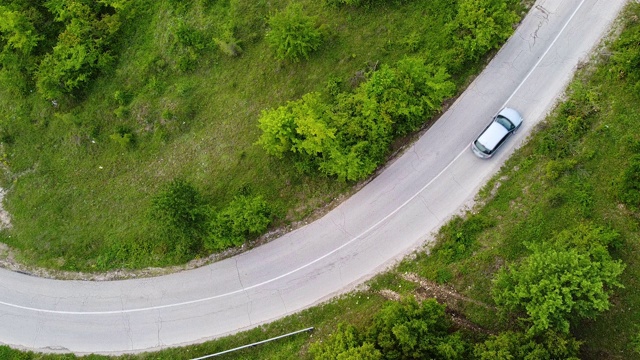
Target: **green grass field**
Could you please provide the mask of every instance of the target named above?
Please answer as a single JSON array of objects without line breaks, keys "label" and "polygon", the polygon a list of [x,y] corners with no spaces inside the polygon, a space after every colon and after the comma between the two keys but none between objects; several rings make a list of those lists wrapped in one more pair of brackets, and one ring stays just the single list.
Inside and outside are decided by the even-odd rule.
[{"label": "green grass field", "polygon": [[[276,228],[304,218],[339,195],[349,191],[352,185],[321,176],[301,174],[288,162],[270,157],[255,143],[260,132],[256,124],[261,110],[279,106],[310,91],[323,91],[329,80],[338,81],[345,90],[372,64],[391,64],[409,54],[436,60],[446,40],[445,24],[454,16],[455,8],[449,2],[427,0],[359,8],[322,6],[321,2],[301,1],[307,13],[314,16],[327,34],[323,45],[305,61],[293,63],[277,61],[263,38],[267,29],[266,18],[275,11],[284,8],[288,1],[195,2],[182,8],[167,1],[140,1],[134,8],[133,21],[126,23],[117,42],[118,60],[113,70],[100,75],[80,97],[61,100],[57,108],[34,93],[23,98],[8,89],[0,90],[0,124],[3,140],[1,151],[6,167],[2,186],[10,190],[4,203],[12,218],[13,229],[3,232],[1,240],[17,250],[19,261],[31,265],[64,270],[100,271],[118,268],[140,268],[184,263],[193,256],[172,251],[149,217],[150,199],[168,182],[180,176],[195,185],[214,208],[221,209],[236,195],[242,193],[260,194],[272,205]],[[231,25],[243,51],[239,57],[230,57],[219,51],[212,40]],[[181,27],[203,35],[202,46],[192,58],[175,34]],[[479,68],[480,62],[454,75],[459,84]],[[132,134],[129,142],[112,139],[117,134]]]}]

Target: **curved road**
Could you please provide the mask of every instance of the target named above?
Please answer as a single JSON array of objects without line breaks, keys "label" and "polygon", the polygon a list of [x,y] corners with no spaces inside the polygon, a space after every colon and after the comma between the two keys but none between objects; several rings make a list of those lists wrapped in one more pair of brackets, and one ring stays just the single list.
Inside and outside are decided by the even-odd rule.
[{"label": "curved road", "polygon": [[[321,219],[256,249],[202,268],[154,278],[106,282],[62,281],[37,278],[0,269],[0,342],[15,347],[47,352],[110,353],[136,352],[202,341],[252,327],[301,310],[351,288],[424,242],[448,218],[471,200],[481,185],[493,174],[538,121],[542,119],[562,92],[578,63],[585,58],[606,32],[626,1],[622,0],[542,0],[537,2],[516,32],[477,79],[425,135],[381,174],[360,191]],[[489,162],[478,159],[468,150],[468,144],[505,103],[520,110],[526,119],[522,128]]]}]

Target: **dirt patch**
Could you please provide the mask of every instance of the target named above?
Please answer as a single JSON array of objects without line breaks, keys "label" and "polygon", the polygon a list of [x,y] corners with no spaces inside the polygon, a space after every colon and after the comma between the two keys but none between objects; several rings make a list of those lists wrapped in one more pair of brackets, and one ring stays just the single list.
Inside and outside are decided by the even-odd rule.
[{"label": "dirt patch", "polygon": [[414,293],[417,299],[421,301],[432,298],[436,300],[438,303],[446,305],[446,312],[449,314],[452,321],[458,328],[464,328],[478,333],[493,334],[492,332],[475,324],[467,319],[462,313],[462,308],[465,303],[469,303],[489,309],[496,310],[493,306],[483,303],[465,296],[459,293],[452,288],[447,286],[438,284],[434,282],[420,277],[416,274],[412,273],[405,273],[402,277],[406,280],[421,285]]},{"label": "dirt patch", "polygon": [[419,295],[431,298],[434,298],[440,302],[446,303],[449,307],[460,308],[460,303],[471,303],[489,309],[495,309],[494,307],[463,295],[459,293],[454,289],[445,285],[441,285],[429,280],[420,277],[416,274],[412,273],[406,273],[402,275],[405,280],[420,284]]},{"label": "dirt patch", "polygon": [[0,230],[6,229],[10,229],[11,227],[11,219],[10,215],[4,208],[4,198],[8,190],[0,188]]}]

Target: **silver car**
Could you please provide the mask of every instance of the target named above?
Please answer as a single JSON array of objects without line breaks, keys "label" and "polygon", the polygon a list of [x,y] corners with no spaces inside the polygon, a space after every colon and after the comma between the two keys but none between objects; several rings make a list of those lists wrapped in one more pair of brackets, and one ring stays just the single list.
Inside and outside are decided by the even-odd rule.
[{"label": "silver car", "polygon": [[481,158],[488,158],[492,157],[496,150],[504,143],[506,139],[518,129],[522,123],[523,119],[519,112],[511,108],[505,107],[494,117],[492,121],[471,144],[471,148],[475,155]]}]

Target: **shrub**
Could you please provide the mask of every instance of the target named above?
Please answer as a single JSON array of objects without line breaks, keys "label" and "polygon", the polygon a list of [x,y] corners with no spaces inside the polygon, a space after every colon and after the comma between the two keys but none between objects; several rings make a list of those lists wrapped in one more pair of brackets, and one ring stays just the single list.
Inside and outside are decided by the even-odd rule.
[{"label": "shrub", "polygon": [[513,31],[512,25],[519,20],[519,16],[507,8],[507,1],[499,0],[461,0],[458,4],[458,10],[455,19],[450,26],[459,45],[463,49],[465,58],[471,60],[475,60],[488,51],[496,48],[505,40],[510,36]]},{"label": "shrub", "polygon": [[475,357],[479,360],[510,359],[534,359],[541,360],[564,359],[577,360],[577,357],[581,343],[570,336],[549,332],[536,337],[520,332],[507,331],[499,334],[490,336],[485,342],[476,344],[474,350]]},{"label": "shrub", "polygon": [[408,298],[400,302],[388,302],[374,318],[374,322],[369,331],[368,338],[370,342],[374,343],[387,359],[464,359],[466,352],[466,344],[457,333],[449,334],[450,325],[445,315],[445,306],[437,303],[435,299],[428,299],[419,304],[414,298]]},{"label": "shrub", "polygon": [[[638,83],[640,79],[640,47],[637,46],[640,41],[640,23],[636,20],[627,23],[625,29],[611,47],[612,52],[611,61],[609,67],[609,71],[616,79],[624,79],[631,84]],[[636,8],[629,8],[635,14],[629,18],[637,20],[639,10]]]},{"label": "shrub", "polygon": [[562,175],[566,172],[572,169],[576,166],[577,162],[574,158],[569,160],[565,159],[560,159],[558,160],[549,160],[545,167],[545,176],[547,180],[552,181],[556,180]]},{"label": "shrub", "polygon": [[629,160],[629,164],[623,172],[619,181],[620,185],[619,186],[618,196],[621,201],[630,207],[635,210],[640,209],[640,154],[635,154]]},{"label": "shrub", "polygon": [[110,135],[110,139],[124,148],[129,148],[135,145],[136,140],[135,135],[132,130],[126,127],[119,127],[116,132]]},{"label": "shrub", "polygon": [[333,103],[326,102],[320,93],[308,93],[300,100],[292,101],[276,109],[263,111],[259,120],[259,127],[263,131],[258,143],[270,154],[281,158],[286,154],[293,154],[300,169],[316,168],[326,175],[334,176],[341,180],[355,181],[360,180],[371,174],[384,159],[394,135],[403,135],[420,127],[424,121],[440,109],[443,99],[453,94],[455,88],[444,68],[432,66],[417,58],[407,58],[398,62],[396,67],[384,66],[373,74],[353,92],[338,93],[338,85],[334,79],[329,86]]},{"label": "shrub", "polygon": [[38,66],[36,81],[38,89],[43,96],[48,99],[53,99],[69,94],[73,95],[84,89],[92,78],[99,72],[110,68],[115,58],[109,51],[109,46],[120,27],[119,14],[123,9],[115,9],[105,2],[85,2],[78,0],[46,2],[46,6],[56,17],[57,22],[63,23],[65,27],[51,53],[46,54]]},{"label": "shrub", "polygon": [[281,158],[286,154],[297,154],[297,160],[305,162],[313,162],[315,157],[328,151],[333,146],[329,143],[335,136],[336,129],[329,126],[327,117],[328,105],[323,102],[319,93],[310,93],[305,95],[300,100],[287,102],[287,104],[276,109],[263,111],[259,120],[259,126],[262,132],[257,144],[261,145],[268,154]]},{"label": "shrub", "polygon": [[223,53],[228,56],[234,57],[238,56],[242,53],[242,49],[239,45],[239,41],[231,36],[229,36],[222,39],[220,38],[213,38],[214,42]]},{"label": "shrub", "polygon": [[636,325],[634,331],[634,332],[631,337],[629,343],[629,347],[632,352],[640,355],[640,326]]},{"label": "shrub", "polygon": [[332,360],[336,359],[341,360],[355,359],[370,360],[382,359],[382,353],[374,347],[374,345],[363,340],[363,336],[358,332],[356,328],[345,323],[340,323],[336,331],[328,337],[327,341],[321,342],[315,342],[310,345],[309,352],[315,360]]},{"label": "shrub", "polygon": [[282,60],[287,60],[295,62],[308,58],[310,53],[318,49],[322,43],[323,39],[322,33],[315,23],[316,19],[304,14],[301,5],[297,3],[293,3],[282,11],[276,13],[270,17],[268,22],[270,29],[265,36],[268,43],[273,50],[277,59]]},{"label": "shrub", "polygon": [[503,310],[525,313],[526,317],[521,318],[529,327],[528,334],[533,336],[541,334],[549,330],[565,334],[569,333],[571,321],[582,318],[593,318],[599,313],[610,308],[609,297],[612,288],[622,287],[619,277],[625,267],[622,263],[611,258],[607,246],[614,245],[618,236],[615,232],[606,230],[592,225],[582,225],[574,229],[566,230],[558,234],[550,241],[530,246],[532,253],[520,264],[507,270],[501,270],[495,278],[494,299]]},{"label": "shrub", "polygon": [[202,195],[192,184],[182,178],[178,178],[165,185],[163,189],[155,196],[152,199],[151,216],[158,224],[161,231],[166,236],[174,241],[173,247],[181,247],[180,251],[187,255],[192,255],[198,252],[202,245],[202,239],[206,224],[208,213],[207,206]]},{"label": "shrub", "polygon": [[214,215],[209,225],[209,234],[206,240],[206,247],[211,250],[218,250],[233,246],[240,245],[246,241],[249,236],[254,236],[264,232],[267,228],[271,221],[271,212],[267,203],[261,196],[248,196],[242,195],[235,197],[228,206]]},{"label": "shrub", "polygon": [[14,2],[12,4],[0,5],[0,83],[3,87],[17,90],[20,93],[25,93],[33,75],[33,70],[37,65],[39,58],[35,55],[37,47],[43,42],[44,36],[36,30],[36,25],[37,12],[26,3],[19,5]]},{"label": "shrub", "polygon": [[336,6],[344,5],[356,7],[360,7],[369,8],[370,6],[382,4],[386,3],[399,4],[407,0],[323,0],[325,5]]},{"label": "shrub", "polygon": [[177,24],[172,30],[172,34],[174,39],[171,49],[172,54],[175,59],[175,67],[182,72],[187,72],[193,70],[196,66],[201,55],[208,45],[208,42],[203,31],[181,20]]}]

